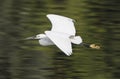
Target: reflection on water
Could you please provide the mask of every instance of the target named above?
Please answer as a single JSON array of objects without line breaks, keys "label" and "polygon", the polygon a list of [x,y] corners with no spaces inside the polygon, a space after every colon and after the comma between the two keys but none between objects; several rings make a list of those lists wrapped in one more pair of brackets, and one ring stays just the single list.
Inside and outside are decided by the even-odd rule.
[{"label": "reflection on water", "polygon": [[[119,29],[120,22],[119,17],[120,19],[119,12],[120,12],[119,7],[119,3],[117,0],[105,1],[101,0],[103,1],[94,0],[96,1],[82,0],[27,0],[5,0],[0,3],[0,60],[0,79],[111,79],[119,79],[119,62],[120,64],[119,57],[119,53],[117,52],[120,52],[119,47]],[[73,45],[73,52],[72,56],[67,57],[65,54],[60,51],[57,47],[53,46],[44,47],[40,46],[36,40],[34,41],[22,41],[20,40],[26,37],[31,36],[32,36],[39,33],[43,33],[45,29],[46,30],[50,29],[51,25],[49,21],[45,16],[50,13],[51,13],[63,15],[72,18],[76,20],[75,24],[77,32],[77,35],[80,35],[83,39],[84,42],[91,43],[95,43],[101,46],[100,50],[91,49],[80,46]]]}]

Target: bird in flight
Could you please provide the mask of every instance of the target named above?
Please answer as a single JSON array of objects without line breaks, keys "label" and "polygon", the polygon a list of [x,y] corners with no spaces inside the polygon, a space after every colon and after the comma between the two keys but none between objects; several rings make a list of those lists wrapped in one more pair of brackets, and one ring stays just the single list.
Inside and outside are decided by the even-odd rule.
[{"label": "bird in flight", "polygon": [[46,15],[49,20],[51,21],[52,27],[50,31],[45,31],[44,34],[38,34],[35,36],[30,37],[26,38],[26,40],[33,39],[38,39],[40,44],[40,45],[45,46],[51,45],[55,45],[63,52],[68,56],[70,56],[72,53],[72,44],[82,45],[88,47],[92,48],[99,49],[100,47],[94,44],[89,44],[83,43],[82,38],[80,36],[76,36],[76,31],[74,25],[74,20],[70,18],[64,16],[53,14],[50,14]]}]

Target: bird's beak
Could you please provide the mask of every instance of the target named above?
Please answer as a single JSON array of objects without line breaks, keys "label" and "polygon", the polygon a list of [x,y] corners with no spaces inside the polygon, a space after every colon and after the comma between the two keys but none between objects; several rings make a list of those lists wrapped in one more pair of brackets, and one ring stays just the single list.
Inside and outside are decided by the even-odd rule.
[{"label": "bird's beak", "polygon": [[27,40],[32,40],[37,39],[36,36],[34,36],[25,38]]}]

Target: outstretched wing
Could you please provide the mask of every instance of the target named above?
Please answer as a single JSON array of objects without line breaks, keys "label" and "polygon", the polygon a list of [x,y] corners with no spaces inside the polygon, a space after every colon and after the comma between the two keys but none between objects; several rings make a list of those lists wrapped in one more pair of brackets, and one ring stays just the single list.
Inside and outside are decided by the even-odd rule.
[{"label": "outstretched wing", "polygon": [[45,31],[45,33],[56,46],[67,55],[70,56],[72,53],[72,49],[71,42],[67,35],[64,35],[60,33],[49,31]]},{"label": "outstretched wing", "polygon": [[58,15],[52,14],[48,14],[47,16],[51,22],[52,23],[52,27],[51,31],[53,31],[65,33],[72,35],[76,35],[74,34],[76,33],[73,21],[73,19],[66,17]]}]

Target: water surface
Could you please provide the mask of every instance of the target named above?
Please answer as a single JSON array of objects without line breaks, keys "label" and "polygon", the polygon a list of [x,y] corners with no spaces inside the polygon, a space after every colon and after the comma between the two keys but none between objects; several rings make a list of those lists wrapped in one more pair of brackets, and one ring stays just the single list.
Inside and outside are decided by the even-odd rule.
[{"label": "water surface", "polygon": [[[119,31],[120,27],[120,13],[119,4],[118,0],[113,0],[109,1],[105,0],[100,1],[98,0],[91,1],[87,0],[5,0],[0,3],[0,60],[0,79],[118,79],[120,78],[119,73],[119,65],[120,61],[119,56],[120,49],[119,48],[119,42],[120,38]],[[77,33],[76,34],[81,36],[82,37],[84,42],[89,43],[95,43],[101,46],[101,49],[99,50],[92,49],[80,46],[74,45],[73,46],[73,54],[69,57],[67,56],[63,53],[55,46],[50,46],[46,47],[40,46],[36,40],[28,41],[20,41],[24,38],[35,35],[39,33],[44,33],[45,30],[50,30],[51,28],[51,24],[47,18],[46,15],[49,14],[57,14],[69,17],[76,20],[75,25]]]}]

